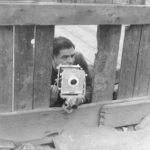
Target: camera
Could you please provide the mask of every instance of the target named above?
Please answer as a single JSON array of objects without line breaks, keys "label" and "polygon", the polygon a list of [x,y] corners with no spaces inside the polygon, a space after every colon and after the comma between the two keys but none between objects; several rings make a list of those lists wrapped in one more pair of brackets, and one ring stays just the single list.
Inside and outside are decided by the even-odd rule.
[{"label": "camera", "polygon": [[86,89],[86,74],[84,70],[78,65],[59,65],[57,69],[58,69],[57,82],[58,89],[60,90],[60,97],[64,99],[65,99],[65,103],[66,107],[74,107],[76,102],[77,98],[81,98],[81,99],[85,97]]},{"label": "camera", "polygon": [[84,70],[78,65],[61,65],[58,67],[57,84],[60,91],[60,95],[62,98],[75,97],[79,98],[79,97],[81,98],[85,96],[86,84],[86,74]]}]

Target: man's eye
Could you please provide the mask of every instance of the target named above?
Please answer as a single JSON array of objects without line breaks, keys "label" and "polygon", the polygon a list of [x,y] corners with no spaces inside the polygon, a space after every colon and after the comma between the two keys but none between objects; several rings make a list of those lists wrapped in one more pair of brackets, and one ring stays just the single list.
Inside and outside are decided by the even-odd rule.
[{"label": "man's eye", "polygon": [[75,54],[71,55],[71,58],[75,57],[74,56],[74,55]]},{"label": "man's eye", "polygon": [[61,58],[66,59],[67,59],[68,56],[64,56]]}]

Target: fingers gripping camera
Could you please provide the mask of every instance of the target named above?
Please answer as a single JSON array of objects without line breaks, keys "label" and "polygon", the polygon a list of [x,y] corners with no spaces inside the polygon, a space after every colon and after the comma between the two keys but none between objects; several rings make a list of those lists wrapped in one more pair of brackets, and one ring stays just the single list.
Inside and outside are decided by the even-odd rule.
[{"label": "fingers gripping camera", "polygon": [[84,70],[78,65],[60,65],[58,68],[57,85],[60,91],[60,96],[64,99],[66,100],[66,106],[68,106],[73,107],[76,103],[77,99],[84,99],[86,91],[86,74]]}]

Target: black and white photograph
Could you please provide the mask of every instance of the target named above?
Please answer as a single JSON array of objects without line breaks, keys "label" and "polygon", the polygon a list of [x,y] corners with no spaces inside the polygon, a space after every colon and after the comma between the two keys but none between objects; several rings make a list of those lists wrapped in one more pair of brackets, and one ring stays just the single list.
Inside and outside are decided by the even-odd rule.
[{"label": "black and white photograph", "polygon": [[150,0],[0,0],[0,150],[150,150],[150,46]]}]

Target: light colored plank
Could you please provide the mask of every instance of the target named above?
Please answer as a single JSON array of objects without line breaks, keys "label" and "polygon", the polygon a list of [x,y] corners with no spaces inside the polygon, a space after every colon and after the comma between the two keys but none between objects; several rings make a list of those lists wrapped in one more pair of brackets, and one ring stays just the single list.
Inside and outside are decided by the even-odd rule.
[{"label": "light colored plank", "polygon": [[98,53],[97,53],[94,65],[94,73],[95,73],[93,85],[94,84],[92,101],[95,102],[103,100],[111,100],[114,87],[115,79],[115,72],[117,64],[117,59],[119,47],[119,43],[120,37],[121,26],[113,25],[115,26],[99,26],[97,35],[98,41]]},{"label": "light colored plank", "polygon": [[121,64],[120,74],[119,83],[118,98],[127,98],[132,97],[134,88],[134,84],[136,69],[137,58],[138,56],[139,45],[141,37],[142,26],[140,25],[134,25],[136,26],[132,26],[126,27],[125,33],[125,37],[124,41],[122,57]]},{"label": "light colored plank", "polygon": [[148,95],[148,88],[150,80],[150,25],[143,25],[142,30],[141,39],[139,49],[137,65],[135,80],[135,85],[133,94],[135,97],[140,96],[144,96]]},{"label": "light colored plank", "polygon": [[150,100],[149,98],[144,100],[138,101],[131,101],[113,104],[107,104],[102,107],[100,113],[100,125],[110,126],[115,127],[119,127],[123,126],[132,125],[140,123],[141,120],[150,113]]},{"label": "light colored plank", "polygon": [[79,127],[80,129],[85,128],[91,128],[98,127],[99,122],[99,118],[100,108],[105,104],[119,103],[123,102],[134,101],[142,101],[146,99],[147,99],[147,97],[143,97],[141,98],[127,99],[112,101],[104,101],[99,103],[87,104],[81,106],[76,110],[70,114],[68,114],[62,110],[62,108],[41,109],[21,111],[22,112],[5,113],[1,113],[0,116],[0,139],[13,140],[14,142],[25,141],[40,139],[49,135],[49,136],[54,133],[59,133],[66,130],[71,129],[73,128],[71,127]]},{"label": "light colored plank", "polygon": [[6,26],[7,27],[0,27],[0,111],[11,111],[12,109],[12,98],[13,78],[13,28],[11,25],[10,27]]},{"label": "light colored plank", "polygon": [[14,109],[17,110],[30,109],[32,108],[32,104],[33,82],[34,59],[34,52],[33,47],[31,43],[31,41],[34,37],[34,26],[16,26],[15,29],[14,42],[15,60],[14,83]]},{"label": "light colored plank", "polygon": [[82,5],[78,3],[76,4],[57,4],[42,2],[44,3],[38,4],[34,3],[18,4],[13,4],[13,8],[11,4],[1,4],[0,7],[0,25],[27,25],[31,24],[44,25],[50,25],[57,24],[55,25],[63,24],[71,24],[69,25],[77,24],[75,25],[82,24],[86,24],[84,25],[91,24],[124,24],[149,24],[150,22],[150,6],[132,6],[122,5],[92,4],[82,4]]},{"label": "light colored plank", "polygon": [[36,26],[35,41],[35,48],[34,67],[34,87],[33,92],[34,96],[33,104],[33,108],[45,107],[49,107],[50,95],[51,74],[52,62],[53,41],[54,35],[54,26]]}]

